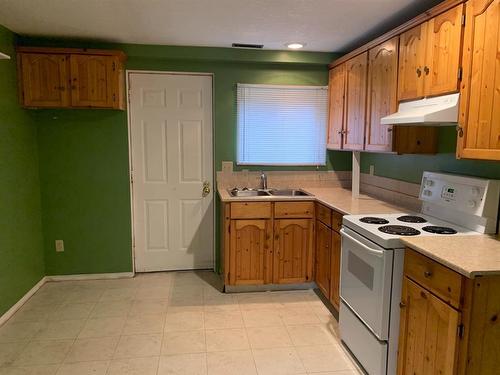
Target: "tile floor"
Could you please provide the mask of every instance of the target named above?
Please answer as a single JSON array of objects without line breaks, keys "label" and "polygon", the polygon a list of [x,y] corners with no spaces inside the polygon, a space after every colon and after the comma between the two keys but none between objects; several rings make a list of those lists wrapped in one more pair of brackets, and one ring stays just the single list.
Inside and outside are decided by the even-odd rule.
[{"label": "tile floor", "polygon": [[284,374],[352,375],[360,373],[339,343],[336,321],[312,291],[223,294],[215,287],[218,280],[212,272],[172,272],[166,273],[141,274],[132,279],[54,282],[45,284],[0,330],[0,375],[84,375],[88,374],[99,375],[279,375]]}]

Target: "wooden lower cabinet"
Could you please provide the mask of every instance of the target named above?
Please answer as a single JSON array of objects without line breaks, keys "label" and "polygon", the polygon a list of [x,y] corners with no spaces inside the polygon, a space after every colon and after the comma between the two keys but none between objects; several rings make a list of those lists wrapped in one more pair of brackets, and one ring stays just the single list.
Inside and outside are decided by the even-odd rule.
[{"label": "wooden lower cabinet", "polygon": [[249,285],[299,283],[312,282],[314,271],[314,201],[275,202],[253,201],[251,202],[240,202],[224,203],[221,211],[223,223],[221,227],[222,233],[221,245],[223,250],[221,256],[224,270],[224,281],[226,285]]},{"label": "wooden lower cabinet", "polygon": [[[500,325],[497,320],[500,310],[500,276],[496,275],[468,278],[411,249],[406,249],[401,303],[400,330],[398,354],[398,375],[425,375],[430,374],[457,375],[486,375],[498,373],[500,353]],[[458,290],[459,296],[458,300],[452,297]]]},{"label": "wooden lower cabinet", "polygon": [[401,310],[399,351],[400,350],[398,374],[455,374],[457,359],[458,340],[460,316],[459,312],[419,285],[405,277],[403,283]]},{"label": "wooden lower cabinet", "polygon": [[330,264],[332,245],[332,230],[326,225],[319,220],[316,220],[316,234],[315,275],[315,281],[318,287],[325,296],[330,297],[330,281],[331,269]]},{"label": "wooden lower cabinet", "polygon": [[331,269],[330,272],[330,293],[329,298],[331,303],[338,311],[340,306],[340,272],[341,250],[341,238],[340,233],[332,230],[332,246],[330,264]]},{"label": "wooden lower cabinet", "polygon": [[254,285],[269,283],[271,279],[272,265],[272,254],[270,245],[271,243],[272,231],[271,220],[267,219],[257,219],[253,220],[231,220],[230,249],[229,259],[230,263],[230,269],[229,280],[232,285]]},{"label": "wooden lower cabinet", "polygon": [[316,284],[325,297],[329,300],[334,307],[338,310],[340,301],[340,267],[341,239],[339,231],[341,227],[342,215],[339,213],[321,204],[317,204],[316,211],[317,218],[316,223],[315,279]]},{"label": "wooden lower cabinet", "polygon": [[288,283],[302,283],[312,281],[313,267],[313,219],[280,219],[275,221],[274,228],[274,260],[273,283],[279,284]]}]

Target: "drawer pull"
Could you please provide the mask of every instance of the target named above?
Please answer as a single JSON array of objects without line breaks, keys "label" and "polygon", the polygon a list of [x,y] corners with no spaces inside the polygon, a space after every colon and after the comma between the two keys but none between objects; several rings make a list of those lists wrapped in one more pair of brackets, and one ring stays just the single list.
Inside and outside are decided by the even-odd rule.
[{"label": "drawer pull", "polygon": [[426,271],[425,270],[424,275],[426,278],[430,278],[432,276],[432,272],[430,271]]}]

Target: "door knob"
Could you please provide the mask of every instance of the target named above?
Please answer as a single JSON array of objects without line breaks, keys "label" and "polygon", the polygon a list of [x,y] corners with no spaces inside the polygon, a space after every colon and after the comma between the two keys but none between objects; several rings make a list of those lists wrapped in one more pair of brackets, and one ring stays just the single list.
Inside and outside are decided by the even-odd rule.
[{"label": "door knob", "polygon": [[202,193],[202,197],[205,197],[209,195],[211,191],[210,187],[210,183],[209,181],[205,181],[203,184]]}]

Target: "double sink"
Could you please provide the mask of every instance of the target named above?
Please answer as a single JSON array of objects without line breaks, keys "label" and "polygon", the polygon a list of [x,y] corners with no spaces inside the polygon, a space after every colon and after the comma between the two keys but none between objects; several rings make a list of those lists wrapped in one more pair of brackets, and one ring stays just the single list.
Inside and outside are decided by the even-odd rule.
[{"label": "double sink", "polygon": [[310,196],[312,195],[302,190],[294,189],[255,189],[245,188],[241,189],[235,188],[229,191],[228,189],[229,194],[233,197],[246,197],[279,196],[287,197],[304,196]]}]

